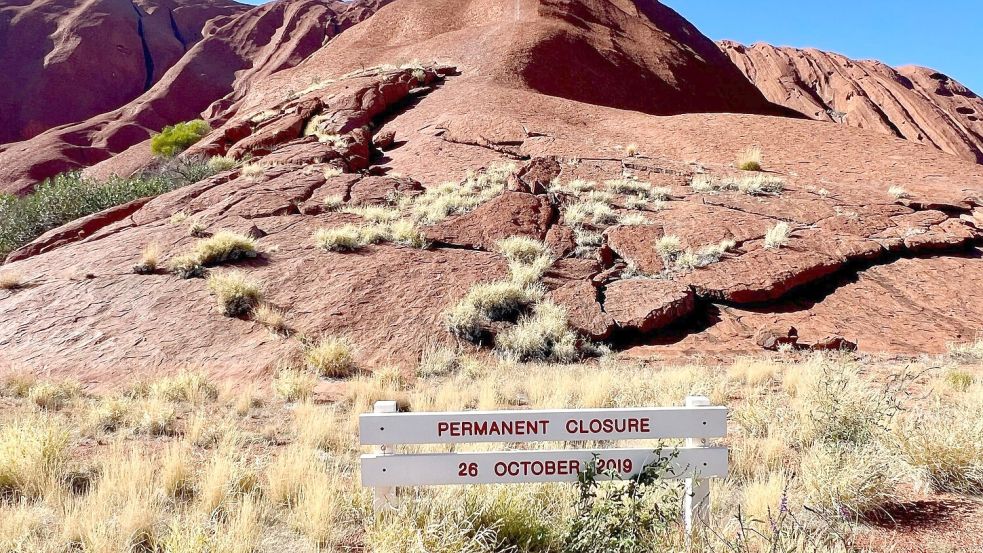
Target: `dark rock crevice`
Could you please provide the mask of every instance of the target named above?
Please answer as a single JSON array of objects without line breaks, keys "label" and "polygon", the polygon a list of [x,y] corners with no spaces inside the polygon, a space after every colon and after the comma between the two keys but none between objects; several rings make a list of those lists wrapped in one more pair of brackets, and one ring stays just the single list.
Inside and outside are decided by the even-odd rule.
[{"label": "dark rock crevice", "polygon": [[152,54],[144,32],[143,14],[137,5],[131,0],[131,4],[137,16],[137,33],[140,38],[143,54],[145,71],[146,75],[143,90],[145,92],[149,90],[154,83],[155,71],[155,66]]}]

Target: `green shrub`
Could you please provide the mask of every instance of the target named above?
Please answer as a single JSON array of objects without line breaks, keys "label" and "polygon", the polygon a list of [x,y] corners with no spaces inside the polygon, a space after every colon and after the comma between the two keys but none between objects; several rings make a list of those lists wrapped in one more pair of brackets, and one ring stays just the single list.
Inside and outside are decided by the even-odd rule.
[{"label": "green shrub", "polygon": [[[658,459],[643,468],[642,472],[626,483],[617,482],[601,485],[596,479],[601,473],[597,469],[597,460],[592,461],[579,478],[580,497],[577,504],[577,512],[569,531],[563,551],[567,553],[640,553],[647,551],[670,551],[675,527],[682,501],[680,487],[662,478],[670,469],[677,454],[659,454]],[[608,473],[607,476],[620,480],[617,473]],[[664,544],[666,547],[650,548],[654,544]]]},{"label": "green shrub", "polygon": [[153,136],[151,143],[151,150],[154,155],[165,157],[173,157],[185,150],[205,136],[211,129],[206,121],[199,119],[165,127],[159,134]]},{"label": "green shrub", "polygon": [[125,178],[115,177],[102,181],[85,178],[78,172],[65,173],[49,179],[38,185],[33,193],[20,197],[10,194],[0,194],[0,259],[12,251],[32,241],[45,232],[91,214],[141,198],[155,196],[196,182],[213,174],[205,161],[195,158],[171,161],[137,175]]}]

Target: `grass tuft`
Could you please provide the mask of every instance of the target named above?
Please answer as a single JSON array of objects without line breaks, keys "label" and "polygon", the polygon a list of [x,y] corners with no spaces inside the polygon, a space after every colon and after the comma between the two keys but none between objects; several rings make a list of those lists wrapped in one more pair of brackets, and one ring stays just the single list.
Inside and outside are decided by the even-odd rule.
[{"label": "grass tuft", "polygon": [[787,222],[779,222],[768,230],[764,238],[764,247],[767,249],[779,249],[783,246],[787,245],[791,236],[792,228]]},{"label": "grass tuft", "polygon": [[304,360],[307,367],[323,377],[336,378],[343,378],[351,376],[357,372],[357,367],[354,357],[353,348],[349,340],[333,336],[324,336],[315,343],[308,346],[304,352]]},{"label": "grass tuft", "polygon": [[261,284],[255,279],[240,271],[232,271],[220,273],[214,273],[208,277],[207,285],[210,291],[215,295],[220,312],[229,317],[236,317],[244,315],[251,311],[261,300],[263,296]]},{"label": "grass tuft", "polygon": [[744,171],[762,171],[762,152],[760,148],[756,147],[749,147],[739,153],[736,162],[737,168]]}]

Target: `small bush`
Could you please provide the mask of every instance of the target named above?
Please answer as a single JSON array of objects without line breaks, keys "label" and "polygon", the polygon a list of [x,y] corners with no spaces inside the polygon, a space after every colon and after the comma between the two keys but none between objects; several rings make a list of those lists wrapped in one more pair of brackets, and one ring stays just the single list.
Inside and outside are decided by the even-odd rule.
[{"label": "small bush", "polygon": [[52,417],[6,421],[0,428],[0,496],[11,494],[15,497],[21,497],[29,499],[37,498],[46,490],[53,487],[64,470],[70,454],[69,448],[70,432]]},{"label": "small bush", "polygon": [[183,370],[176,375],[162,378],[150,384],[147,394],[152,398],[175,402],[187,402],[198,403],[215,400],[218,396],[218,389],[203,372],[195,370]]},{"label": "small bush", "polygon": [[779,222],[767,231],[764,240],[764,247],[767,249],[778,249],[788,244],[792,230],[790,225],[786,222]]},{"label": "small bush", "polygon": [[492,164],[483,172],[470,172],[462,183],[446,183],[440,186],[429,188],[422,194],[409,201],[409,206],[416,220],[429,224],[438,222],[452,215],[465,213],[470,211],[501,193],[505,188],[508,178],[515,169],[515,164]]},{"label": "small bush", "polygon": [[151,150],[154,155],[165,157],[173,157],[195,144],[211,130],[209,125],[204,120],[198,119],[166,127],[158,134],[153,136],[151,143]]},{"label": "small bush", "polygon": [[516,261],[510,262],[509,267],[512,282],[524,287],[529,287],[535,285],[552,265],[554,260],[550,254],[545,254],[533,259],[528,263]]},{"label": "small bush", "polygon": [[0,290],[16,290],[21,288],[24,284],[23,278],[20,273],[13,271],[0,272]]},{"label": "small bush", "polygon": [[665,544],[659,550],[679,550],[666,542],[672,542],[673,526],[679,515],[679,508],[682,503],[680,489],[662,477],[670,468],[675,455],[660,455],[656,461],[648,465],[626,485],[615,483],[603,485],[597,482],[597,461],[592,461],[579,480],[579,497],[576,514],[568,533],[563,549],[567,553],[636,553],[647,550],[640,544]]},{"label": "small bush", "polygon": [[888,188],[888,194],[896,200],[908,199],[911,197],[908,191],[902,186],[895,185]]},{"label": "small bush", "polygon": [[255,321],[261,324],[275,334],[280,335],[285,335],[289,333],[289,328],[286,321],[286,316],[284,311],[268,303],[263,303],[254,309],[252,316]]},{"label": "small bush", "polygon": [[650,224],[650,221],[643,215],[639,213],[630,213],[621,216],[618,221],[618,225],[629,226],[641,226]]},{"label": "small bush", "polygon": [[858,519],[885,509],[889,505],[897,501],[897,486],[899,482],[890,468],[887,454],[873,445],[860,448],[832,445],[819,445],[806,452],[802,460],[802,482],[806,495],[806,502],[810,507],[826,514],[851,519]]},{"label": "small bush", "polygon": [[153,274],[157,269],[159,264],[160,250],[160,246],[154,242],[146,246],[142,252],[140,260],[133,266],[133,272],[137,274]]},{"label": "small bush", "polygon": [[209,174],[204,164],[195,159],[181,159],[127,178],[115,177],[102,181],[85,178],[78,172],[62,174],[40,183],[31,194],[20,196],[0,193],[0,259],[12,251],[30,242],[45,232],[91,214],[141,198],[156,196],[192,183]]},{"label": "small bush", "polygon": [[946,373],[945,378],[946,381],[952,389],[961,392],[966,392],[972,387],[975,382],[973,374],[962,370],[952,369]]},{"label": "small bush", "polygon": [[541,257],[549,255],[549,249],[543,242],[534,239],[522,236],[513,236],[499,241],[496,245],[497,250],[510,261],[528,264],[532,263]]},{"label": "small bush", "polygon": [[639,149],[638,145],[634,143],[630,143],[625,147],[625,152],[628,157],[634,157],[638,155]]},{"label": "small bush", "polygon": [[331,336],[324,336],[316,343],[306,348],[304,354],[304,359],[308,368],[315,371],[322,376],[332,378],[343,378],[353,375],[357,369],[354,358],[352,345],[347,339]]},{"label": "small bush", "polygon": [[762,171],[762,152],[760,148],[756,147],[750,147],[739,153],[736,162],[737,169],[738,168],[745,171]]},{"label": "small bush", "polygon": [[288,402],[292,402],[305,400],[311,396],[317,383],[317,377],[313,374],[309,372],[287,368],[282,368],[278,372],[272,383],[272,387],[274,392]]},{"label": "small bush", "polygon": [[521,318],[516,325],[498,334],[495,341],[496,348],[502,356],[522,362],[534,360],[549,360],[559,362],[573,362],[577,357],[577,337],[569,328],[567,310],[551,302],[542,302],[536,305],[531,315]]},{"label": "small bush", "polygon": [[207,163],[208,167],[212,173],[218,173],[230,170],[236,166],[237,162],[234,158],[223,156],[212,156]]},{"label": "small bush", "polygon": [[262,300],[262,289],[259,282],[240,271],[232,271],[224,273],[215,273],[210,276],[207,284],[209,289],[216,297],[219,309],[225,316],[236,317],[246,314]]}]

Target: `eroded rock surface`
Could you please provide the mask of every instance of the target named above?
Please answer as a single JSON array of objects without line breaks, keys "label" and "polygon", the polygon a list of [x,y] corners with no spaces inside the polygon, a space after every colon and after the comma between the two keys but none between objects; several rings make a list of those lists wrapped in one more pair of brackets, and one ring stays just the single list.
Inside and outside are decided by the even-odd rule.
[{"label": "eroded rock surface", "polygon": [[758,44],[748,46],[724,40],[721,44],[723,50],[769,100],[788,107],[815,119],[875,130],[922,144],[930,145],[968,160],[983,164],[983,99],[950,77],[928,68],[913,66],[894,68],[880,62],[868,60],[853,60],[841,55],[813,49],[801,49]]}]

